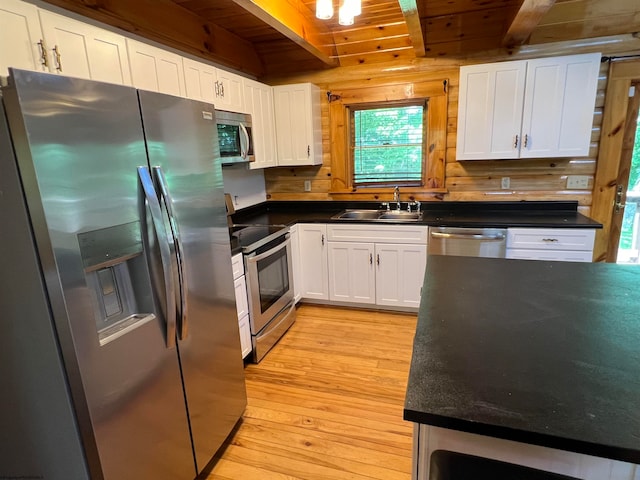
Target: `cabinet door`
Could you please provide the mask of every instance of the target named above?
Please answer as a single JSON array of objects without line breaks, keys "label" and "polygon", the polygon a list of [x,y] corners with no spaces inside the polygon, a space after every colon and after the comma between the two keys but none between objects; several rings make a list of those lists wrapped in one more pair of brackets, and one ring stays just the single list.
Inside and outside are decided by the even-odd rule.
[{"label": "cabinet door", "polygon": [[532,60],[528,61],[522,132],[523,140],[520,156],[529,158],[546,157],[581,156],[588,155],[590,143],[600,62],[600,54],[587,54]]},{"label": "cabinet door", "polygon": [[301,84],[287,85],[274,87],[274,104],[278,161],[278,166],[322,165],[322,140],[320,106],[320,91],[314,84]]},{"label": "cabinet door", "polygon": [[245,277],[246,276],[242,275],[234,281],[235,298],[236,300],[237,315],[238,319],[249,314],[249,309],[248,304],[246,282]]},{"label": "cabinet door", "polygon": [[46,71],[47,67],[43,63],[42,55],[46,53],[39,44],[43,37],[38,17],[38,9],[33,5],[16,0],[3,0],[0,5],[0,49],[0,76],[8,76],[8,68],[11,67],[28,70]]},{"label": "cabinet door", "polygon": [[272,87],[247,79],[243,80],[245,106],[247,111],[252,117],[252,130],[254,145],[255,161],[250,164],[250,169],[265,168],[277,165],[276,153]]},{"label": "cabinet door", "polygon": [[244,358],[251,353],[252,349],[251,335],[250,328],[249,315],[246,315],[239,320],[239,324],[240,342],[242,354],[242,358]]},{"label": "cabinet door", "polygon": [[172,53],[128,38],[126,42],[131,66],[132,84],[137,88],[180,96],[185,96],[184,73],[181,56]]},{"label": "cabinet door", "polygon": [[245,112],[242,77],[224,70],[217,69],[217,80],[218,84],[216,90],[216,99],[215,104],[218,109],[236,112]]},{"label": "cabinet door", "polygon": [[380,305],[419,308],[420,299],[427,259],[426,245],[392,244],[376,244],[375,248],[376,260],[376,303]]},{"label": "cabinet door", "polygon": [[185,82],[185,93],[187,97],[196,100],[204,101],[209,103],[214,104],[215,100],[214,85],[216,81],[216,68],[212,66],[183,57],[183,63]]},{"label": "cabinet door", "polygon": [[526,71],[526,61],[516,61],[460,67],[460,92],[459,96],[456,159],[460,160],[518,158]]},{"label": "cabinet door", "polygon": [[300,256],[299,235],[298,225],[297,224],[290,227],[290,236],[292,259],[293,285],[294,287],[294,302],[297,303],[302,298],[301,289],[302,282],[300,262],[301,262]]},{"label": "cabinet door", "polygon": [[369,243],[328,242],[329,297],[331,301],[338,301],[369,304],[375,304],[375,272],[373,263],[374,253],[374,245]]},{"label": "cabinet door", "polygon": [[50,71],[70,76],[126,85],[131,85],[131,79],[125,37],[79,21],[44,10],[40,10],[39,14],[45,40],[49,52],[50,62]]},{"label": "cabinet door", "polygon": [[301,291],[302,298],[328,300],[328,273],[327,252],[326,225],[322,224],[299,224],[298,228],[300,255],[300,272],[302,279]]}]

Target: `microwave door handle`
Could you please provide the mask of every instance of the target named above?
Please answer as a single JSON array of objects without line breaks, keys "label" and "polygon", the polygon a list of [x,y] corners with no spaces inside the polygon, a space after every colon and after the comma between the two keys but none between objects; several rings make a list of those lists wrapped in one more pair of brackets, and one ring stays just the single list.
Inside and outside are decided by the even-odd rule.
[{"label": "microwave door handle", "polygon": [[142,235],[148,261],[151,255],[147,233],[147,207],[151,213],[152,225],[158,240],[165,292],[164,291],[166,309],[164,313],[166,326],[166,344],[167,348],[175,347],[176,327],[175,288],[171,272],[171,261],[170,244],[162,217],[160,205],[148,167],[140,166],[137,170],[141,188],[139,195],[139,203]]},{"label": "microwave door handle", "polygon": [[256,263],[261,260],[268,257],[281,250],[289,246],[290,244],[290,238],[288,237],[284,242],[269,250],[258,255],[252,256],[247,256],[247,263]]},{"label": "microwave door handle", "polygon": [[152,170],[162,200],[161,204],[165,209],[168,218],[174,246],[173,259],[175,263],[173,265],[178,287],[175,292],[178,309],[179,318],[178,329],[178,335],[180,339],[186,338],[188,334],[187,295],[187,280],[184,261],[184,251],[177,221],[173,209],[173,203],[163,171],[160,166],[154,166]]},{"label": "microwave door handle", "polygon": [[241,139],[241,155],[243,159],[246,159],[248,155],[250,144],[250,138],[247,130],[243,123],[239,123],[240,128],[243,134],[244,140],[244,149],[243,147],[243,143]]}]

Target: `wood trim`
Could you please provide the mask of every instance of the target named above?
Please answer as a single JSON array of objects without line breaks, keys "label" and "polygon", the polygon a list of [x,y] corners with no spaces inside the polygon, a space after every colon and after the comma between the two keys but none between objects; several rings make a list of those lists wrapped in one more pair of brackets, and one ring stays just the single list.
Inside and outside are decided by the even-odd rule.
[{"label": "wood trim", "polygon": [[508,48],[524,44],[528,39],[533,31],[544,16],[551,8],[555,4],[555,0],[524,0],[515,17],[511,23],[503,40],[502,45]]},{"label": "wood trim", "polygon": [[411,190],[429,193],[444,191],[447,130],[448,79],[432,81],[403,81],[396,79],[386,84],[364,88],[345,89],[331,92],[339,98],[330,104],[331,166],[332,179],[330,193],[335,198],[335,194],[360,194],[373,195],[376,199],[380,194],[392,198],[393,190],[365,188],[357,189],[353,184],[353,168],[349,147],[349,107],[372,103],[380,103],[416,99],[428,99],[427,117],[426,166],[423,172],[423,184],[421,188],[408,187],[402,192],[405,196]]},{"label": "wood trim", "polygon": [[608,259],[609,238],[611,229],[615,192],[619,175],[620,157],[623,146],[624,129],[629,103],[629,89],[633,81],[640,79],[640,60],[613,62],[610,67],[600,147],[594,184],[591,214],[592,218],[603,224],[603,229],[597,232],[594,248],[594,261],[604,261]]},{"label": "wood trim", "polygon": [[281,33],[329,66],[334,67],[339,66],[335,44],[331,30],[323,23],[316,20],[312,11],[300,0],[277,1],[269,0],[231,0],[236,4]]},{"label": "wood trim", "polygon": [[416,0],[398,0],[408,29],[414,53],[416,57],[421,57],[425,55],[425,50],[424,37],[417,5]]}]

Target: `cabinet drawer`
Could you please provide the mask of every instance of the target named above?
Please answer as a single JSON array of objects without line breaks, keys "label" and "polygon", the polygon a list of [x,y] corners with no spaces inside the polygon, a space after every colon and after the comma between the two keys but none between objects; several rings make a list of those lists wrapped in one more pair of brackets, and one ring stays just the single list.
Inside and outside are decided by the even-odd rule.
[{"label": "cabinet drawer", "polygon": [[327,224],[327,236],[329,241],[356,242],[362,242],[414,244],[426,244],[428,237],[428,227],[424,225],[387,225],[365,224]]},{"label": "cabinet drawer", "polygon": [[509,228],[507,236],[507,248],[546,250],[565,250],[592,251],[594,246],[595,234],[595,229],[542,229],[520,228]]},{"label": "cabinet drawer", "polygon": [[592,262],[592,250],[546,250],[540,249],[536,250],[528,249],[515,249],[511,248],[506,250],[506,258],[511,259],[522,259],[533,260],[556,261],[579,262]]},{"label": "cabinet drawer", "polygon": [[242,275],[244,275],[244,269],[242,253],[232,256],[232,266],[233,276],[234,280],[238,279]]}]

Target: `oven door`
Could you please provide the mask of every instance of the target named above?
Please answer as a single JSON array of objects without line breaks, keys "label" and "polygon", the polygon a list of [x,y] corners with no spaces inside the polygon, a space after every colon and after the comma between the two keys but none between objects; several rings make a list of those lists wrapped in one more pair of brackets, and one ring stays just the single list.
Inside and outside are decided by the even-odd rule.
[{"label": "oven door", "polygon": [[256,335],[281,311],[293,301],[294,294],[292,280],[291,249],[288,232],[286,235],[246,255],[245,259],[247,270],[250,310],[250,321],[252,335]]}]

